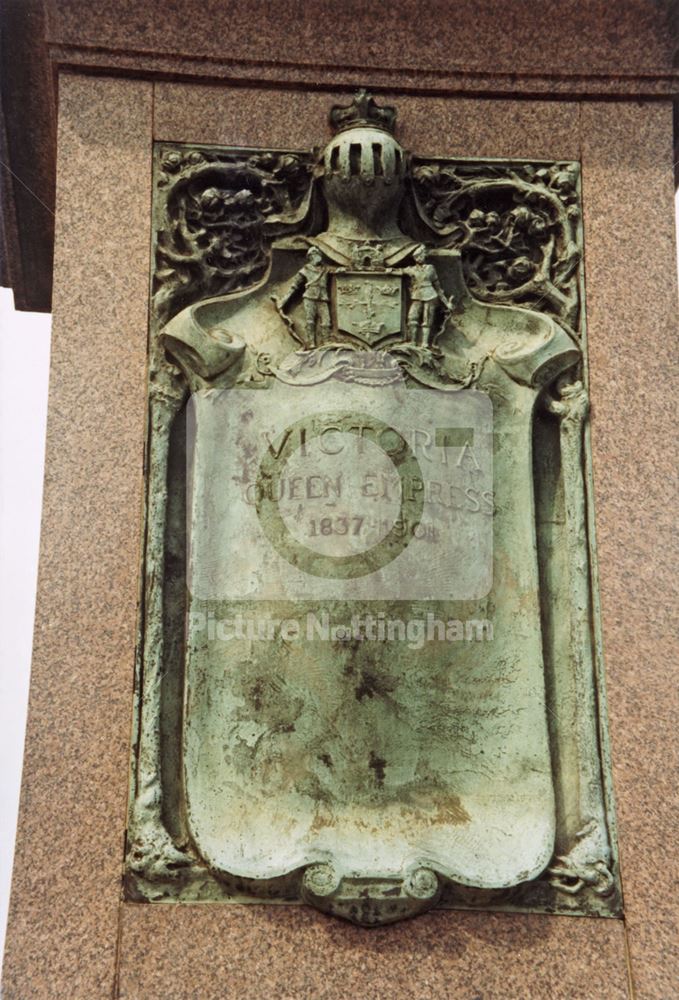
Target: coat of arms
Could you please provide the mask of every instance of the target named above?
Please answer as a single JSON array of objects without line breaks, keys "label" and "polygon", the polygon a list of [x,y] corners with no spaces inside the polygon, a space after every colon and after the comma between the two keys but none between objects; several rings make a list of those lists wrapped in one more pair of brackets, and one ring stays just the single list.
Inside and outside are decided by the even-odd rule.
[{"label": "coat of arms", "polygon": [[338,331],[351,335],[371,346],[402,332],[403,318],[403,283],[401,274],[385,272],[356,272],[348,271],[334,275],[334,296],[335,320]]}]

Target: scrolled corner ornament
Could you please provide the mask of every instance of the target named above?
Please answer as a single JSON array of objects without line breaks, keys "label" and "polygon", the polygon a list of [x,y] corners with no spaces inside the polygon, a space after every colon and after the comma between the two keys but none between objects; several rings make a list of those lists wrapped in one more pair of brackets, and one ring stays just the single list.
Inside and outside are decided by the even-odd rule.
[{"label": "scrolled corner ornament", "polygon": [[[159,146],[156,175],[156,262],[152,324],[147,535],[126,885],[131,900],[270,899],[301,902],[362,925],[389,923],[438,906],[618,915],[620,898],[606,742],[593,563],[581,268],[582,250],[578,164],[424,158],[406,153],[396,138],[396,111],[361,90],[352,102],[330,109],[332,137],[320,153]],[[322,623],[300,628],[293,615],[311,595],[327,613],[349,615],[319,647]],[[332,464],[343,440],[370,453],[366,468]],[[267,613],[267,641],[243,623]],[[493,642],[473,642],[473,634],[492,616]],[[494,467],[491,484],[480,461],[486,438]],[[352,474],[361,503],[345,511]],[[468,570],[486,552],[488,576]],[[411,437],[399,414],[415,414]],[[380,610],[366,617],[364,597]]]}]

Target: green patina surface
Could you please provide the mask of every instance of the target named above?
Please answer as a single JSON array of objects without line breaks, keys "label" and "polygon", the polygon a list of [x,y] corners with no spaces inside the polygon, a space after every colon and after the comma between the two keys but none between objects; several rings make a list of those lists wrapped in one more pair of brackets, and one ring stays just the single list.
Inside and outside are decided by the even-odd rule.
[{"label": "green patina surface", "polygon": [[363,924],[388,922],[438,905],[619,915],[620,896],[608,762],[591,509],[577,165],[409,158],[393,137],[394,114],[361,93],[349,107],[332,110],[335,135],[322,154],[158,147],[154,316],[152,320],[147,526],[126,884],[128,899],[302,901]]}]

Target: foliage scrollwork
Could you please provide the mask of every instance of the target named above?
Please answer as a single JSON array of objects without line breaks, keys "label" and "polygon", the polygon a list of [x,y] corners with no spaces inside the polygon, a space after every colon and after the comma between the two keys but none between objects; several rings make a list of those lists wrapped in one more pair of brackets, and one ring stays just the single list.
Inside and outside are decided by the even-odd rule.
[{"label": "foliage scrollwork", "polygon": [[564,162],[547,165],[484,162],[479,164],[417,159],[413,165],[413,184],[418,211],[426,223],[436,231],[444,245],[461,251],[465,277],[470,291],[480,300],[496,304],[517,304],[548,313],[571,331],[577,330],[580,304],[578,283],[580,211],[578,205],[579,167],[577,163]]},{"label": "foliage scrollwork", "polygon": [[207,297],[226,294],[256,283],[267,273],[270,241],[307,215],[313,165],[312,155],[277,152],[221,152],[208,149],[188,149],[168,147],[160,151],[158,188],[165,191],[163,212],[157,221],[156,266],[153,292],[156,317],[161,324],[187,304]]},{"label": "foliage scrollwork", "polygon": [[[579,317],[580,211],[578,205],[579,165],[572,162],[545,164],[499,162],[470,163],[417,158],[412,164],[413,201],[421,221],[439,237],[439,245],[460,249],[468,288],[479,299],[490,303],[523,305],[549,314],[572,332],[578,332]],[[303,229],[313,231],[312,193],[315,164],[313,153],[225,151],[168,146],[160,149],[157,187],[163,194],[157,226],[154,310],[160,325],[187,304],[206,297],[227,294],[257,283],[267,272],[270,243],[278,236]]]}]

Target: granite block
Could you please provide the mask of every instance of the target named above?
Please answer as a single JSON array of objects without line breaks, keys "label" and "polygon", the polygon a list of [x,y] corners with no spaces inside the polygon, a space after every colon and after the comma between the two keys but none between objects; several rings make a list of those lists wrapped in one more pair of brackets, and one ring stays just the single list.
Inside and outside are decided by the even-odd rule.
[{"label": "granite block", "polygon": [[452,1000],[602,1000],[625,1000],[628,996],[624,952],[624,928],[620,921],[436,911],[388,928],[358,928],[303,907],[207,905],[149,906],[125,904],[122,913],[120,1000],[189,1000],[219,1000],[226,996],[239,1000],[361,1000],[445,998]]},{"label": "granite block", "polygon": [[69,45],[54,44],[49,47],[54,67],[67,67],[70,71],[107,73],[167,80],[201,82],[209,85],[294,88],[298,87],[355,90],[362,86],[377,91],[464,97],[512,97],[540,100],[579,100],[584,98],[623,97],[627,99],[659,98],[675,99],[679,88],[679,72],[656,71],[639,76],[580,72],[573,75],[560,75],[548,72],[475,72],[450,63],[440,70],[421,70],[409,65],[385,67],[369,62],[360,66],[344,66],[238,60],[238,54],[227,48],[218,59],[197,56],[76,47]]},{"label": "granite block", "polygon": [[43,541],[26,764],[4,988],[8,1000],[31,998],[182,1000],[186,998],[411,998],[620,1000],[631,995],[628,966],[639,998],[670,1000],[678,991],[675,829],[677,824],[676,656],[669,639],[676,554],[671,496],[676,478],[675,383],[676,285],[674,265],[670,104],[397,97],[404,144],[423,154],[565,159],[582,157],[594,468],[614,771],[618,805],[627,921],[545,916],[439,911],[399,925],[365,931],[298,906],[120,903],[142,512],[152,139],[305,148],[324,139],[331,92],[157,84],[152,130],[151,83],[70,76],[62,78],[54,340]]},{"label": "granite block", "polygon": [[671,11],[652,0],[626,0],[616,6],[614,14],[606,0],[543,0],[539,7],[521,0],[437,0],[423,5],[416,0],[399,0],[387,7],[346,2],[282,0],[274,6],[266,0],[224,3],[220,0],[187,3],[176,0],[119,0],[103,9],[84,0],[50,0],[49,40],[55,44],[120,51],[151,52],[218,60],[228,51],[240,60],[293,65],[371,66],[443,71],[453,66],[480,72],[575,74],[579,72],[630,74],[672,69]]},{"label": "granite block", "polygon": [[677,294],[674,226],[671,104],[591,103],[582,108],[582,148],[588,330],[592,410],[592,434],[599,559],[614,779],[617,800],[625,906],[632,970],[638,997],[666,1000],[679,994],[679,912],[673,887],[679,880],[679,858],[676,848],[679,808],[676,776],[679,770],[677,667],[679,652],[673,626],[678,601],[676,568],[679,556],[676,526],[678,449],[677,432]]},{"label": "granite block", "polygon": [[[396,103],[398,137],[404,147],[422,155],[522,157],[526,156],[526,136],[530,136],[530,155],[539,158],[579,158],[578,122],[579,106],[573,102],[423,97],[388,93],[379,95],[379,103]],[[199,85],[157,83],[154,90],[154,138],[158,140],[233,145],[307,149],[330,139],[328,112],[333,103],[348,104],[350,96],[338,91],[264,90],[248,87],[214,87]]]},{"label": "granite block", "polygon": [[[118,913],[126,808],[143,491],[150,191],[151,84],[66,76],[61,83],[55,293],[42,536],[28,727],[3,986],[4,1000],[28,1000],[33,997],[78,1000],[110,996],[115,973]],[[29,384],[30,373],[16,373]]]}]

